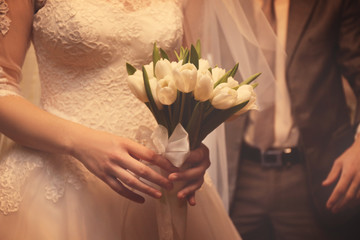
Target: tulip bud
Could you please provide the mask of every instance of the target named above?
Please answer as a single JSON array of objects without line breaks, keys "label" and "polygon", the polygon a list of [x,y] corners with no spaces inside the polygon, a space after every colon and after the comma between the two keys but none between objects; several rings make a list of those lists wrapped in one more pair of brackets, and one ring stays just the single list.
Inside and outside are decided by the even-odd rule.
[{"label": "tulip bud", "polygon": [[158,109],[162,109],[163,107],[163,105],[161,103],[157,94],[158,82],[156,78],[154,77],[153,77],[149,79],[150,88],[151,90],[152,96],[155,102]]},{"label": "tulip bud", "polygon": [[208,61],[204,59],[199,59],[199,71],[208,70],[210,67],[210,65]]},{"label": "tulip bud", "polygon": [[217,67],[216,67],[212,69],[212,77],[214,82],[217,82],[220,78],[224,76],[226,72],[225,71],[224,69]]},{"label": "tulip bud", "polygon": [[149,79],[153,78],[154,76],[153,66],[153,62],[148,63],[150,64],[144,65],[144,67],[147,73]]},{"label": "tulip bud", "polygon": [[128,85],[131,91],[140,101],[145,102],[149,102],[146,92],[144,84],[143,75],[142,71],[138,70],[132,75],[129,75],[128,78]]},{"label": "tulip bud", "polygon": [[162,79],[166,77],[167,75],[171,75],[172,77],[172,67],[170,61],[166,59],[161,59],[156,63],[155,70],[155,74],[157,79]]},{"label": "tulip bud", "polygon": [[237,91],[237,99],[236,104],[239,104],[248,101],[248,103],[239,111],[234,115],[239,115],[246,112],[246,111],[254,109],[258,109],[258,108],[256,104],[256,95],[252,86],[250,85],[243,85],[239,87]]},{"label": "tulip bud", "polygon": [[187,63],[177,68],[173,69],[173,75],[175,83],[176,86],[179,91],[186,93],[188,93],[194,90],[196,84],[197,76],[197,71],[196,67],[192,64],[191,63]]},{"label": "tulip bud", "polygon": [[175,102],[175,101],[177,97],[177,90],[174,82],[172,78],[168,75],[166,77],[158,81],[157,88],[157,95],[159,99],[160,102],[165,105],[170,105]]},{"label": "tulip bud", "polygon": [[194,91],[194,98],[199,101],[203,101],[202,102],[207,100],[212,96],[213,90],[213,82],[211,74],[208,69],[203,68],[205,69],[201,70],[199,70],[198,73],[196,85]]},{"label": "tulip bud", "polygon": [[234,88],[238,86],[239,84],[233,77],[229,77],[227,80],[227,84],[230,88]]},{"label": "tulip bud", "polygon": [[224,83],[220,84],[214,89],[213,96],[211,100],[211,103],[215,109],[227,109],[234,106],[236,102],[237,98],[237,91],[227,85],[227,83]]}]

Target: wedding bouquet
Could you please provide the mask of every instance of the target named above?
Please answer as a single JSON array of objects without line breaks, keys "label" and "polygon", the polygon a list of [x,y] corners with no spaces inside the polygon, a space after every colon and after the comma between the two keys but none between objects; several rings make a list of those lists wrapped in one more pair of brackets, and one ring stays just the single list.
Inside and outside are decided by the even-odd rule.
[{"label": "wedding bouquet", "polygon": [[200,42],[198,40],[196,47],[192,45],[190,50],[182,47],[179,53],[175,52],[178,62],[170,62],[169,58],[166,52],[154,45],[153,56],[153,61],[149,64],[142,67],[142,70],[135,69],[131,64],[127,63],[128,81],[129,86],[133,94],[139,99],[146,104],[153,114],[158,124],[163,126],[168,130],[169,137],[179,123],[189,135],[190,150],[197,148],[206,136],[222,123],[233,115],[240,115],[248,110],[256,108],[256,96],[253,89],[258,85],[252,83],[260,74],[255,74],[239,84],[233,77],[238,69],[238,63],[228,72],[219,67],[211,68],[208,61],[201,58]]},{"label": "wedding bouquet", "polygon": [[[201,58],[201,52],[200,41],[188,49],[182,47],[179,53],[175,51],[177,61],[170,62],[169,58],[166,52],[154,44],[153,53],[153,60],[150,64],[143,66],[141,70],[138,70],[128,63],[126,64],[128,75],[128,84],[133,94],[149,108],[159,125],[151,137],[158,152],[162,154],[177,167],[181,167],[188,155],[189,151],[198,147],[206,136],[231,116],[238,115],[256,107],[256,96],[253,89],[258,85],[252,82],[261,74],[255,74],[239,84],[234,78],[238,68],[238,63],[229,72],[219,67],[211,67],[208,61]],[[163,192],[162,206],[158,210],[161,220],[158,216],[159,226],[164,229],[159,229],[160,239],[183,239],[186,225],[186,202],[176,199],[176,190],[171,193]]]}]

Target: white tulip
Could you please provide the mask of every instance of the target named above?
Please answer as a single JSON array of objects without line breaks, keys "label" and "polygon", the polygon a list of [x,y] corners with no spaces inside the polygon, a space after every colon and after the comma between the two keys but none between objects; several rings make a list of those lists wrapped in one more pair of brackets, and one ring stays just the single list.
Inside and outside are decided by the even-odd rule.
[{"label": "white tulip", "polygon": [[150,79],[154,77],[154,75],[153,62],[148,63],[150,64],[144,65],[145,70],[146,70],[148,77],[148,79]]},{"label": "white tulip", "polygon": [[238,86],[239,84],[236,80],[235,81],[233,77],[229,77],[227,80],[227,83],[230,88],[234,88]]},{"label": "white tulip", "polygon": [[213,91],[213,82],[211,74],[207,68],[202,69],[204,70],[200,70],[198,71],[196,85],[194,91],[194,98],[199,101],[205,101],[211,98]]},{"label": "white tulip", "polygon": [[156,63],[155,68],[155,74],[157,79],[162,79],[166,77],[167,75],[171,75],[172,77],[172,66],[168,59],[161,59]]},{"label": "white tulip", "polygon": [[237,91],[227,85],[227,83],[221,83],[214,89],[213,96],[211,100],[211,103],[215,109],[227,109],[234,106],[236,102],[237,98]]},{"label": "white tulip", "polygon": [[159,80],[157,86],[157,96],[160,102],[161,103],[165,105],[170,105],[175,102],[175,101],[177,97],[177,90],[174,81],[170,76],[171,75],[168,75],[164,77],[165,78]]},{"label": "white tulip", "polygon": [[254,109],[258,109],[258,108],[256,104],[256,94],[254,91],[253,87],[250,85],[243,85],[239,87],[237,91],[237,99],[236,104],[239,104],[244,102],[249,101],[242,109],[235,114],[235,115],[239,115],[246,112],[246,111]]},{"label": "white tulip", "polygon": [[199,71],[206,70],[208,70],[210,67],[210,65],[208,61],[204,59],[199,59]]},{"label": "white tulip", "polygon": [[174,69],[173,70],[173,75],[175,83],[176,86],[179,91],[186,93],[188,93],[194,90],[196,84],[197,76],[197,71],[196,67],[192,64],[191,63],[187,63],[183,65]]},{"label": "white tulip", "polygon": [[153,77],[149,79],[150,88],[151,90],[152,96],[155,102],[158,109],[162,109],[163,107],[163,105],[161,103],[157,94],[158,82],[158,80],[154,77]]},{"label": "white tulip", "polygon": [[221,77],[225,75],[226,72],[224,71],[226,70],[218,67],[216,67],[212,69],[212,77],[215,83],[216,82],[221,78]]},{"label": "white tulip", "polygon": [[143,102],[149,102],[145,89],[142,71],[138,70],[132,75],[129,75],[128,78],[128,85],[131,91],[137,98]]}]

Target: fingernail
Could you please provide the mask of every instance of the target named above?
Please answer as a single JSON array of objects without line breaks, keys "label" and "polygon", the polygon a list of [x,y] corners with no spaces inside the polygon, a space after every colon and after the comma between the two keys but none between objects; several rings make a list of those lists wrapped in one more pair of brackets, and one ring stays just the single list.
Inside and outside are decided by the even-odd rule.
[{"label": "fingernail", "polygon": [[185,195],[184,194],[180,194],[179,193],[178,198],[181,200],[185,199]]},{"label": "fingernail", "polygon": [[156,192],[155,195],[156,198],[161,198],[162,194],[161,192]]},{"label": "fingernail", "polygon": [[173,181],[177,180],[178,178],[178,174],[170,174],[169,177],[170,180]]}]

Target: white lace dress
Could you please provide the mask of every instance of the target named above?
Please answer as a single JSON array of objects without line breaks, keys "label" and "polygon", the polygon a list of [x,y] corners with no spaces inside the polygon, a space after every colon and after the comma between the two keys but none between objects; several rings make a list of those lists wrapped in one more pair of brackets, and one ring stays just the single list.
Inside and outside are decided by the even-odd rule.
[{"label": "white lace dress", "polygon": [[[156,124],[147,108],[130,93],[127,85],[125,63],[129,62],[138,67],[151,61],[152,47],[155,41],[164,49],[172,51],[180,46],[183,35],[182,28],[182,13],[178,4],[171,1],[158,1],[134,0],[130,1],[112,0],[50,0],[37,2],[44,5],[33,17],[33,40],[38,60],[41,83],[41,107],[47,111],[66,119],[91,127],[134,139],[137,130],[140,125],[152,127]],[[5,240],[126,240],[155,240],[159,238],[154,205],[156,200],[147,198],[144,204],[134,203],[120,196],[91,174],[76,160],[68,156],[50,154],[15,145],[0,161],[0,239]],[[202,188],[197,193],[197,206],[189,207],[188,214],[186,239],[229,240],[240,238],[227,215],[215,190],[207,178]],[[7,88],[0,89],[0,95],[17,94],[15,89]],[[11,21],[7,29],[3,26],[3,34],[11,30]]]}]

